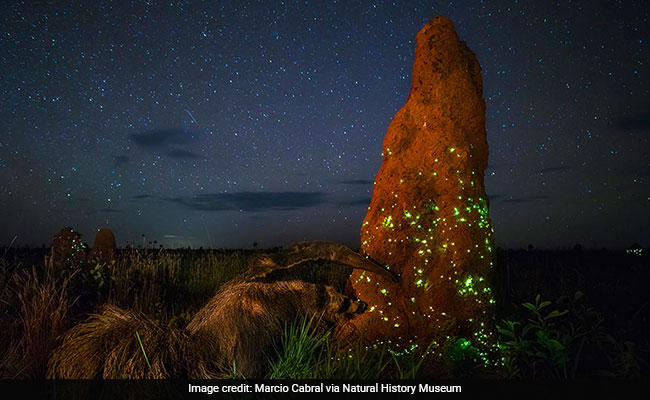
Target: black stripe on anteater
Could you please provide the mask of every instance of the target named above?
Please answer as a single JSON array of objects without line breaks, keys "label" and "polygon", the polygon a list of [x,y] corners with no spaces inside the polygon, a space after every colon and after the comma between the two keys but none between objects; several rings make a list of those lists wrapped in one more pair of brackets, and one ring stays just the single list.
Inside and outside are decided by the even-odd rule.
[{"label": "black stripe on anteater", "polygon": [[330,301],[330,296],[328,292],[327,294],[326,287],[323,285],[317,285],[316,288],[317,288],[316,299],[316,305],[317,309],[323,309],[327,306]]}]

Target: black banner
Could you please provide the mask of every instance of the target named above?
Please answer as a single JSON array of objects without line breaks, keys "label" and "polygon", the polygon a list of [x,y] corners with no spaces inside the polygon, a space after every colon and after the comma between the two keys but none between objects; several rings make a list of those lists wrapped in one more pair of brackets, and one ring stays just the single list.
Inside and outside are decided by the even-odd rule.
[{"label": "black banner", "polygon": [[620,397],[629,398],[650,398],[650,383],[642,381],[598,380],[570,381],[436,381],[414,380],[389,381],[355,380],[261,380],[257,381],[251,380],[135,380],[75,381],[53,380],[41,381],[19,380],[0,381],[0,393],[12,393],[11,398],[26,399],[176,399],[207,399],[304,398],[341,396],[348,398],[372,395],[388,398],[419,398],[437,396],[448,398],[503,398],[551,398],[555,396],[578,399],[596,395],[600,398]]}]

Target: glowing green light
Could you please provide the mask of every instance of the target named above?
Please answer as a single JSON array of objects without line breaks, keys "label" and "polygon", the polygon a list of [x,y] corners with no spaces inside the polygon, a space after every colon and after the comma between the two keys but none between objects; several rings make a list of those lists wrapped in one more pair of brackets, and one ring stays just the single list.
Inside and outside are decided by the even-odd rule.
[{"label": "glowing green light", "polygon": [[394,226],[394,224],[392,222],[392,216],[388,216],[386,217],[385,217],[382,224],[384,228],[393,228]]},{"label": "glowing green light", "polygon": [[643,254],[643,249],[641,248],[631,248],[626,250],[626,254],[631,255],[638,256],[642,256]]},{"label": "glowing green light", "polygon": [[450,154],[451,152],[452,154],[455,150],[455,148],[451,147],[449,149]]}]

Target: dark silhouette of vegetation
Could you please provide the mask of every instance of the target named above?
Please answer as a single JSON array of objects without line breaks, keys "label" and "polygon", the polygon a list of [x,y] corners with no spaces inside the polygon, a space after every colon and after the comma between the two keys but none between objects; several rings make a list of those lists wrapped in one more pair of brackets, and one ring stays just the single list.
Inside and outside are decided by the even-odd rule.
[{"label": "dark silhouette of vegetation", "polygon": [[[92,313],[101,313],[107,305],[114,305],[137,316],[137,335],[115,336],[115,341],[125,340],[130,350],[131,361],[114,354],[115,369],[130,377],[199,376],[198,368],[190,374],[188,369],[202,359],[206,370],[211,367],[207,349],[186,351],[191,359],[170,359],[164,345],[149,340],[153,337],[178,335],[198,309],[205,305],[219,287],[245,271],[253,258],[280,249],[256,250],[118,249],[116,260],[106,264],[85,264],[55,274],[43,265],[48,248],[0,248],[0,372],[2,378],[42,378],[46,376],[47,364],[67,333]],[[534,249],[498,250],[493,285],[504,365],[487,375],[504,378],[567,379],[590,377],[647,378],[650,368],[649,292],[646,287],[650,273],[650,258],[646,255],[630,257],[623,251],[574,249],[550,251]],[[327,331],[310,329],[311,325],[299,320],[277,341],[278,363],[269,367],[274,377],[373,378],[425,377],[432,373],[427,367],[427,357],[444,357],[457,377],[484,376],[473,353],[471,338],[453,338],[439,347],[399,353],[385,344],[370,346],[363,343],[341,350]],[[236,365],[223,376],[236,376]]]}]

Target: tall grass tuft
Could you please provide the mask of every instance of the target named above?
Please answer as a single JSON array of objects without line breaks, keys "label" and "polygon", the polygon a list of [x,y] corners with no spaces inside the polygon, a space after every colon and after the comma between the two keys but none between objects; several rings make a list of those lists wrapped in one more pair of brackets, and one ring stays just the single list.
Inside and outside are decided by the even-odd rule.
[{"label": "tall grass tuft", "polygon": [[422,378],[422,364],[432,356],[430,352],[434,346],[435,342],[422,351],[397,352],[391,349],[389,343],[384,342],[370,345],[360,338],[352,347],[340,348],[338,343],[332,339],[331,330],[319,327],[318,320],[313,316],[300,318],[286,328],[279,344],[277,361],[271,363],[271,368],[267,378],[274,379],[412,379]]},{"label": "tall grass tuft", "polygon": [[11,285],[16,295],[19,315],[17,323],[13,328],[18,332],[3,360],[3,376],[9,378],[45,378],[47,369],[47,359],[58,344],[58,338],[70,325],[69,311],[75,300],[70,298],[68,292],[71,277],[56,278],[46,270],[41,278],[35,268],[30,271],[19,271],[14,274]]},{"label": "tall grass tuft", "polygon": [[382,377],[386,369],[391,363],[390,353],[388,351],[388,347],[382,344],[369,345],[360,338],[354,346],[346,350],[339,348],[336,343],[330,343],[327,349],[326,358],[319,365],[318,377],[324,379],[378,379]]},{"label": "tall grass tuft", "polygon": [[353,347],[345,349],[339,349],[336,343],[330,343],[326,359],[319,363],[318,377],[324,379],[416,379],[421,378],[425,375],[422,367],[425,362],[432,360],[434,356],[430,351],[433,347],[433,342],[426,350],[398,351],[391,348],[391,343],[384,342],[369,344],[360,338]]},{"label": "tall grass tuft", "polygon": [[329,330],[321,331],[318,330],[318,319],[314,316],[304,316],[291,324],[287,326],[281,340],[280,349],[278,349],[278,359],[273,364],[267,378],[274,379],[303,379],[316,378],[319,370],[319,365],[328,346],[331,332]]}]

